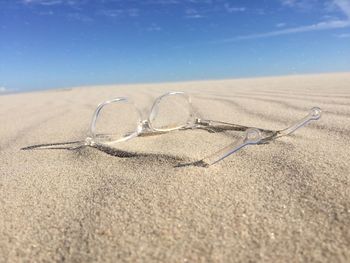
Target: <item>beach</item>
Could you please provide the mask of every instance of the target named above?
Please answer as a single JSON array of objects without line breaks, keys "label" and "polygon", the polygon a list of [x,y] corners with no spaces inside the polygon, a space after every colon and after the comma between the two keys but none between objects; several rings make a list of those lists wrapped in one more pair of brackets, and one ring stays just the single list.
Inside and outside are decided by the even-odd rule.
[{"label": "beach", "polygon": [[[0,96],[0,262],[244,262],[350,262],[350,73],[321,74],[243,79],[198,81],[171,83],[114,85],[60,89]],[[194,108],[200,117],[267,129],[282,129],[308,114],[310,108],[317,106],[323,110],[321,119],[309,124],[292,135],[267,144],[248,146],[209,168],[181,164],[199,160],[232,142],[233,138],[230,134],[214,133],[199,129],[173,132],[157,136],[139,137],[115,146],[116,152],[106,152],[90,147],[74,151],[62,150],[19,150],[31,145],[82,140],[86,137],[93,112],[101,101],[121,96],[130,97],[146,119],[154,99],[168,91],[185,91],[191,95]],[[119,156],[118,151],[136,153],[136,156]]]}]

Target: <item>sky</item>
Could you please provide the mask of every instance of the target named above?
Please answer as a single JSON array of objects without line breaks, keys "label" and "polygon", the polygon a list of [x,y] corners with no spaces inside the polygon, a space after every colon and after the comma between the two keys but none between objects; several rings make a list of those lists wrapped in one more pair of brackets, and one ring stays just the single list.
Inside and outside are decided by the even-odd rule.
[{"label": "sky", "polygon": [[0,0],[0,93],[87,85],[158,82],[216,79],[350,71],[350,0],[231,0],[87,0]]}]

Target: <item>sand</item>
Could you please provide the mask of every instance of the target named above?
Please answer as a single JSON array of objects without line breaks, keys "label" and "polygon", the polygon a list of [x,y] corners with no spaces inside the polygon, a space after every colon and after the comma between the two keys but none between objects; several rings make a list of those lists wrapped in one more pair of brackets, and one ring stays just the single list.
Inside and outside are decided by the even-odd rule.
[{"label": "sand", "polygon": [[[331,74],[159,84],[86,87],[0,96],[0,262],[94,262],[98,261],[121,262],[309,262],[350,262],[350,73]],[[78,140],[85,138],[91,116],[97,104],[103,100],[123,95],[132,97],[146,117],[153,99],[169,90],[183,90],[192,94],[194,106],[200,115],[209,118],[272,129],[282,128],[305,115],[313,105],[323,108],[323,118],[290,136],[266,145],[247,147],[210,168],[192,166],[176,167],[183,160],[196,160],[232,141],[231,134],[215,134],[200,130],[177,132],[164,135],[138,138],[119,147],[141,154],[135,157],[123,158],[92,148],[86,148],[79,151],[53,150],[21,151],[21,147],[36,144]]]}]

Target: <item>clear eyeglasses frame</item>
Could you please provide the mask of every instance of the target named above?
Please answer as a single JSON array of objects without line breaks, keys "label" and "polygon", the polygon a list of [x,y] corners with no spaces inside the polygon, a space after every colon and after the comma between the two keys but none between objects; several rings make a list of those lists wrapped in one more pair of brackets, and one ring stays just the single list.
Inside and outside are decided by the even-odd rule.
[{"label": "clear eyeglasses frame", "polygon": [[[265,143],[290,134],[314,120],[318,120],[321,116],[321,109],[317,107],[312,108],[307,116],[287,128],[280,130],[269,130],[230,123],[199,118],[193,109],[190,96],[184,92],[169,92],[157,98],[154,102],[149,115],[147,119],[142,120],[140,111],[135,106],[135,110],[139,116],[134,131],[128,133],[116,140],[109,141],[107,136],[96,133],[96,124],[99,118],[101,111],[107,106],[113,103],[129,103],[133,105],[127,98],[118,98],[106,101],[100,104],[95,111],[91,123],[89,136],[86,141],[87,145],[94,146],[94,144],[104,144],[115,143],[129,140],[138,136],[144,136],[165,133],[178,130],[191,129],[204,129],[215,132],[216,131],[230,130],[243,131],[244,133],[242,137],[216,152],[211,155],[206,157],[199,161],[204,166],[208,166],[214,164],[246,146],[251,145]],[[187,115],[177,125],[158,127],[155,123],[158,117],[160,104],[165,100],[176,98],[180,98],[185,102],[182,106],[188,109]],[[167,114],[167,119],[171,115],[177,113]]]},{"label": "clear eyeglasses frame", "polygon": [[[87,138],[83,141],[79,141],[66,143],[57,143],[36,145],[23,148],[27,150],[36,148],[49,149],[68,149],[72,150],[88,146],[94,147],[101,146],[110,146],[115,143],[124,142],[139,136],[145,136],[156,135],[176,131],[190,129],[203,129],[212,132],[220,132],[230,130],[243,132],[242,136],[225,147],[195,163],[201,166],[209,166],[218,162],[246,146],[251,145],[267,143],[283,136],[287,136],[311,121],[318,120],[321,116],[321,109],[317,107],[312,108],[306,116],[285,129],[279,130],[269,130],[201,118],[197,116],[192,105],[191,98],[187,93],[180,91],[174,91],[165,94],[159,97],[154,101],[147,119],[142,119],[141,111],[127,97],[120,97],[105,101],[97,106],[92,118]],[[120,109],[121,105],[129,111],[126,112]],[[109,115],[105,114],[109,109]],[[109,129],[105,128],[110,125]],[[101,121],[105,118],[105,122]]]},{"label": "clear eyeglasses frame", "polygon": [[[165,133],[177,130],[194,127],[195,121],[193,110],[190,97],[186,93],[182,92],[169,92],[157,98],[154,102],[151,108],[150,113],[147,119],[143,120],[142,119],[141,111],[126,97],[121,97],[106,101],[98,105],[93,115],[92,120],[90,126],[89,136],[87,139],[91,144],[98,143],[115,143],[129,140],[138,136],[140,136]],[[115,103],[128,103],[132,107],[137,114],[137,120],[135,123],[135,129],[127,134],[125,134],[121,137],[112,141],[107,139],[109,137],[102,134],[98,134],[96,130],[97,122],[102,111],[106,107]],[[184,105],[188,110],[188,115],[177,125],[169,127],[159,127],[153,122],[156,120],[159,110],[159,104],[163,101],[170,97],[181,97],[182,100],[185,101]],[[104,138],[101,141],[101,137]]]}]

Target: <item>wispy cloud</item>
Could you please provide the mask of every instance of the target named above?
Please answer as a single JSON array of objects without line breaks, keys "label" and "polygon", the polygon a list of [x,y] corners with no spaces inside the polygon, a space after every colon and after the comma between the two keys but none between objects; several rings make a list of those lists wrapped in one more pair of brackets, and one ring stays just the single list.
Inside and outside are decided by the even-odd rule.
[{"label": "wispy cloud", "polygon": [[334,35],[338,38],[350,38],[350,33],[343,33],[341,34]]},{"label": "wispy cloud", "polygon": [[187,8],[185,11],[185,16],[186,18],[195,19],[201,18],[205,17],[205,15],[199,11],[193,8]]},{"label": "wispy cloud", "polygon": [[67,14],[68,19],[73,20],[75,20],[83,22],[90,22],[94,21],[94,19],[87,15],[79,13],[69,13],[71,14]]},{"label": "wispy cloud", "polygon": [[154,4],[158,5],[156,4],[167,5],[169,4],[172,5],[181,3],[177,0],[151,0],[144,3],[149,4]]},{"label": "wispy cloud", "polygon": [[[247,35],[239,36],[232,38],[226,39],[219,41],[215,41],[215,43],[220,43],[233,42],[243,40],[255,39],[262,38],[272,37],[291,34],[307,32],[327,30],[345,28],[350,27],[350,0],[334,0],[333,2],[337,7],[347,18],[343,20],[337,19],[322,21],[314,24],[308,25],[298,26],[300,27],[286,28],[272,31]],[[284,5],[294,6],[298,4],[300,6],[304,5],[305,0],[283,0]],[[282,27],[282,24],[278,24],[277,27]]]},{"label": "wispy cloud", "polygon": [[123,10],[119,9],[102,9],[97,11],[97,15],[105,16],[106,17],[110,17],[114,18],[115,17],[119,17],[124,13]]},{"label": "wispy cloud", "polygon": [[211,0],[187,0],[187,2],[197,4],[211,4],[215,1]]},{"label": "wispy cloud", "polygon": [[135,8],[130,8],[132,9],[128,9],[127,12],[128,16],[131,17],[138,17],[139,15],[139,9]]},{"label": "wispy cloud", "polygon": [[96,14],[99,15],[112,18],[123,17],[138,17],[139,15],[139,9],[135,8],[131,8],[129,9],[102,9],[98,10]]},{"label": "wispy cloud", "polygon": [[146,30],[152,32],[161,31],[162,29],[160,26],[155,23],[152,23],[148,28],[147,26]]},{"label": "wispy cloud", "polygon": [[277,28],[281,28],[286,26],[286,23],[280,22],[282,23],[278,23],[275,25]]},{"label": "wispy cloud", "polygon": [[27,5],[31,4],[44,5],[48,6],[57,5],[64,3],[64,1],[62,0],[23,0],[24,5],[25,4],[29,4]]},{"label": "wispy cloud", "polygon": [[225,10],[230,13],[241,12],[245,12],[246,10],[246,8],[241,6],[242,7],[234,6],[230,5],[229,3],[225,3],[224,6]]},{"label": "wispy cloud", "polygon": [[282,5],[290,6],[294,6],[296,2],[296,0],[281,0]]},{"label": "wispy cloud", "polygon": [[321,22],[315,24],[297,27],[284,29],[282,30],[278,30],[264,33],[241,36],[237,37],[236,40],[253,39],[258,38],[262,38],[276,36],[285,35],[289,34],[307,32],[314,31],[318,31],[332,29],[342,28],[349,27],[350,25],[350,21],[344,20],[337,20],[333,21]]},{"label": "wispy cloud", "polygon": [[284,6],[296,8],[303,10],[304,10],[312,8],[317,0],[280,0],[280,1],[282,4]]},{"label": "wispy cloud", "polygon": [[86,0],[47,0],[22,0],[22,3],[26,5],[31,5],[50,6],[54,6],[63,5],[74,6],[82,4],[86,2]]},{"label": "wispy cloud", "polygon": [[38,15],[47,16],[51,16],[55,14],[52,10],[48,10],[50,11],[41,11],[37,12]]},{"label": "wispy cloud", "polygon": [[0,87],[0,93],[6,92],[7,90],[7,88],[5,87]]},{"label": "wispy cloud", "polygon": [[347,17],[350,21],[350,1],[348,0],[334,0],[334,2],[343,12]]}]

